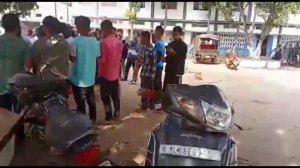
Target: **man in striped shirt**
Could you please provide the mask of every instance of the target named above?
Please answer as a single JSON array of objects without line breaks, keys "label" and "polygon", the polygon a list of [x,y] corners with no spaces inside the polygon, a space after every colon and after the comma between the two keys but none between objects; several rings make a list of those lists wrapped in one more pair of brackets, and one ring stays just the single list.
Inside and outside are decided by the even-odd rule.
[{"label": "man in striped shirt", "polygon": [[[155,49],[151,43],[150,41],[151,37],[150,33],[147,31],[145,31],[141,33],[141,38],[142,48],[141,52],[143,65],[142,64],[141,77],[141,88],[144,89],[154,90],[155,89],[154,82],[156,72],[157,64],[157,55]],[[142,97],[141,102],[142,103],[141,110],[144,111],[150,108],[150,110],[154,110],[154,100],[147,98]]]}]

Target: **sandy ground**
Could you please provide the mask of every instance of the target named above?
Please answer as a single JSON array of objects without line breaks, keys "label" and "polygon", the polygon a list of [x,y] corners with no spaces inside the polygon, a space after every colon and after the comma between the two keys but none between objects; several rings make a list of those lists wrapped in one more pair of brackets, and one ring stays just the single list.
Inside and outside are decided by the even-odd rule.
[{"label": "sandy ground", "polygon": [[[216,65],[210,65],[194,64],[187,60],[187,71],[183,78],[183,83],[194,85],[205,84],[214,84],[218,86],[223,90],[225,94],[234,105],[236,113],[235,121],[244,128],[243,132],[234,128],[231,131],[238,143],[238,153],[240,165],[300,165],[300,148],[299,117],[298,103],[300,102],[300,72],[288,70],[265,70],[243,69],[236,71],[227,70],[224,64]],[[123,121],[109,128],[103,126],[99,126],[99,143],[104,151],[111,149],[108,158],[120,165],[141,165],[143,161],[146,147],[151,129],[164,119],[165,113],[149,112],[144,115],[138,115],[133,112],[138,106],[140,99],[137,95],[138,86],[132,85],[128,85],[128,82],[121,82],[121,105]],[[102,103],[99,99],[99,91],[96,87],[97,101],[98,120],[103,122],[104,116]],[[195,73],[201,72],[203,80],[199,80],[195,79]],[[20,162],[16,160],[13,162]]]}]

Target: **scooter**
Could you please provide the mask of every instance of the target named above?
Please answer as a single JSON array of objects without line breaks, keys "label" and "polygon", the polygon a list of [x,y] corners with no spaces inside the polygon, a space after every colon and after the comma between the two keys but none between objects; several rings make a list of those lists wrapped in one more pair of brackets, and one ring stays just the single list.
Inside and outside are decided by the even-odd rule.
[{"label": "scooter", "polygon": [[162,107],[168,114],[164,122],[154,128],[149,139],[148,148],[144,165],[147,166],[230,166],[237,165],[237,146],[235,140],[227,131],[233,126],[233,121],[234,109],[229,103],[224,95],[219,88],[213,85],[201,85],[197,86],[181,85],[169,85],[162,97]]},{"label": "scooter", "polygon": [[97,165],[100,152],[100,147],[96,144],[97,136],[92,127],[92,123],[89,118],[81,114],[69,110],[66,105],[66,98],[59,94],[58,86],[64,81],[50,81],[44,80],[41,74],[41,78],[35,75],[28,73],[20,73],[15,75],[13,84],[15,93],[19,104],[23,106],[21,113],[24,119],[24,132],[27,139],[32,139],[33,135],[37,134],[40,139],[47,142],[52,147],[60,151],[62,157],[66,158],[64,164],[69,165]]},{"label": "scooter", "polygon": [[[164,111],[168,113],[165,121],[154,128],[150,136],[144,166],[237,166],[237,145],[233,137],[227,132],[233,125],[237,126],[241,131],[243,129],[233,122],[234,109],[220,89],[214,85],[201,85],[197,86],[181,85],[169,85],[162,97],[162,107]],[[116,164],[108,160],[107,160],[98,166],[116,166]]]},{"label": "scooter", "polygon": [[234,70],[238,70],[239,62],[239,60],[236,54],[235,53],[234,51],[233,53],[234,49],[232,52],[227,53],[226,60],[225,58],[225,63],[228,69]]}]

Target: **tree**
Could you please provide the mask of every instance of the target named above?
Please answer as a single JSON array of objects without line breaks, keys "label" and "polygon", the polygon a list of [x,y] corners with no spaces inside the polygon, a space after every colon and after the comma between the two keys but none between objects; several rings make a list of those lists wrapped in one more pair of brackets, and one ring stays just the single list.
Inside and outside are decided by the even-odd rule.
[{"label": "tree", "polygon": [[209,2],[202,2],[202,5],[203,9],[208,10],[207,19],[207,35],[210,31],[210,23],[212,10],[217,8],[218,6],[218,2],[213,2],[207,1]]},{"label": "tree", "polygon": [[28,16],[31,14],[31,10],[38,9],[38,4],[35,2],[0,2],[0,14],[9,13],[7,12],[14,13],[18,13],[21,17]]},{"label": "tree", "polygon": [[130,38],[133,38],[133,30],[134,22],[135,22],[137,18],[137,14],[140,10],[142,3],[143,2],[129,2],[129,8],[126,12],[126,16],[130,19],[129,20],[131,27]]},{"label": "tree", "polygon": [[263,2],[265,3],[260,2],[256,4],[257,10],[258,8],[257,14],[263,18],[265,22],[262,26],[261,33],[259,40],[258,45],[255,52],[255,58],[259,58],[259,57],[261,53],[261,47],[263,42],[268,35],[272,30],[274,27],[278,27],[284,24],[287,24],[288,18],[290,14],[296,14],[300,13],[300,3],[298,2]]},{"label": "tree", "polygon": [[[250,57],[258,59],[261,53],[261,47],[263,42],[267,36],[272,30],[274,27],[278,27],[288,21],[288,16],[291,14],[295,14],[300,13],[300,3],[298,2],[255,2],[257,3],[249,2],[242,2],[238,3],[239,11],[241,15],[241,19],[243,23],[242,26],[240,22],[234,20],[234,11],[237,4],[236,2],[218,2],[217,7],[221,12],[224,16],[226,20],[230,21],[232,23],[238,28],[244,32],[246,36],[246,44],[248,49],[250,53]],[[257,46],[255,50],[252,42],[254,27],[255,29],[255,24],[254,24],[256,16],[259,16],[263,18],[265,22],[262,25],[261,34]],[[246,14],[246,9],[251,6],[254,7],[254,15],[251,26],[247,25],[247,20],[250,20]]]}]

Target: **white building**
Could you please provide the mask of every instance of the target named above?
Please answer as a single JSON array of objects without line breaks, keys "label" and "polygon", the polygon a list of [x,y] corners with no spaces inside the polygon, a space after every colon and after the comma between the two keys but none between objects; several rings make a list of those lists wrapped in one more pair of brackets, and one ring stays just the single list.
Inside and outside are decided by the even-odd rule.
[{"label": "white building", "polygon": [[[128,19],[125,14],[127,9],[129,8],[129,2],[73,2],[69,5],[65,2],[38,2],[39,10],[33,11],[31,16],[24,19],[32,21],[41,22],[44,17],[49,15],[56,16],[60,21],[72,23],[74,22],[74,17],[81,15],[88,16],[91,20],[91,26],[95,28],[100,26],[101,21],[105,19],[109,19],[113,22],[115,27],[124,29],[125,36],[129,34],[130,26]],[[206,33],[208,24],[207,10],[203,10],[202,6],[202,2],[168,2],[167,24],[166,31],[169,34],[175,25],[181,26],[184,31],[184,40],[187,44],[191,43],[193,37],[197,34]],[[153,30],[158,25],[163,25],[165,16],[165,2],[144,2],[142,8],[138,14],[138,18],[134,25],[134,30]],[[262,50],[263,54],[268,55],[276,47],[279,42],[285,44],[285,42],[289,40],[300,39],[297,35],[300,35],[300,30],[297,25],[300,25],[300,15],[291,15],[288,21],[289,27],[274,28],[263,44]],[[225,49],[233,46],[237,30],[227,21],[224,18],[220,12],[214,10],[211,14],[210,25],[210,32],[218,34],[223,38],[220,43],[220,47]],[[255,9],[255,3],[252,3],[246,11],[247,15],[251,16],[248,25],[254,19],[252,14]],[[261,24],[264,19],[257,17],[255,18],[256,28],[255,32],[259,37]],[[239,35],[238,44],[239,48],[244,48],[244,40],[243,35]],[[236,11],[234,20],[238,21],[239,14]]]}]

